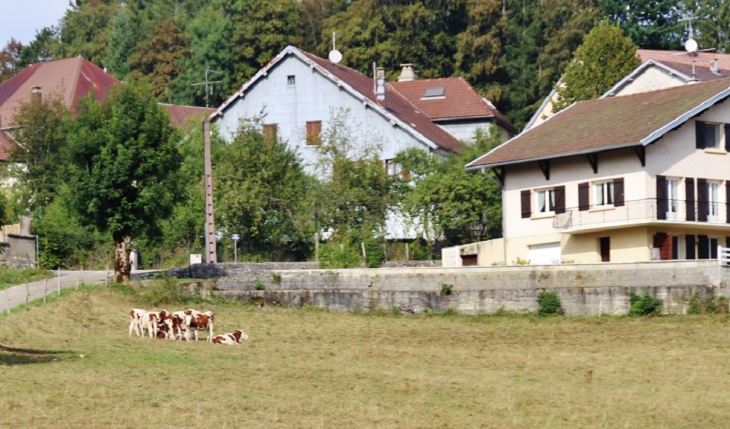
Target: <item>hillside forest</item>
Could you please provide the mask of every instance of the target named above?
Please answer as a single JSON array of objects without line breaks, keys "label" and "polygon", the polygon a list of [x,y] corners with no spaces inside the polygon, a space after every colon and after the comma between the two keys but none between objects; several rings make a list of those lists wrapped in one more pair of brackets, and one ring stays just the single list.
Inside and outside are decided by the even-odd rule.
[{"label": "hillside forest", "polygon": [[[388,79],[396,79],[400,63],[414,63],[420,78],[462,76],[520,127],[524,125],[578,53],[606,45],[600,37],[579,50],[590,30],[604,28],[621,49],[680,49],[689,32],[686,16],[692,16],[692,30],[701,47],[728,50],[729,6],[709,0],[684,4],[671,1],[561,0],[351,0],[74,0],[57,26],[39,29],[34,40],[24,46],[11,38],[0,53],[0,82],[33,63],[81,55],[127,83],[116,102],[84,101],[82,111],[72,115],[60,101],[44,97],[42,105],[30,103],[19,110],[17,123],[25,124],[16,137],[26,150],[14,153],[9,173],[18,179],[4,201],[7,223],[21,214],[31,215],[40,241],[40,264],[44,267],[102,267],[114,260],[114,246],[125,240],[141,254],[140,267],[186,266],[189,253],[204,253],[202,129],[195,125],[180,131],[165,124],[164,113],[150,111],[151,101],[215,107],[289,44],[326,58],[334,40],[344,57],[342,63],[369,75],[373,61],[388,70]],[[348,152],[347,112],[333,112],[319,148],[320,166],[331,173],[319,181],[306,173],[297,155],[283,142],[262,133],[261,117],[242,123],[235,139],[228,143],[213,135],[213,161],[215,166],[216,222],[220,237],[219,260],[232,260],[230,233],[240,233],[238,260],[300,260],[318,258],[323,267],[378,266],[384,259],[403,258],[406,245],[410,259],[439,257],[439,247],[500,237],[501,213],[499,188],[487,175],[468,173],[462,166],[501,142],[482,132],[460,154],[440,163],[418,151],[406,151],[396,158],[408,174],[393,176],[386,174],[372,147]],[[407,244],[385,239],[384,224],[390,212],[415,221],[423,238]],[[161,153],[158,157],[136,157],[98,136],[123,131],[141,146],[152,132],[160,146],[138,147],[139,153]],[[207,77],[216,82],[208,95],[198,83]],[[139,127],[120,128],[128,117],[138,118]],[[114,199],[116,194],[132,195],[134,199]],[[109,183],[118,183],[125,189],[109,188]],[[154,170],[156,180],[144,180]],[[315,232],[323,243],[315,247]],[[127,216],[114,216],[123,207]],[[107,120],[109,129],[98,125]]]}]

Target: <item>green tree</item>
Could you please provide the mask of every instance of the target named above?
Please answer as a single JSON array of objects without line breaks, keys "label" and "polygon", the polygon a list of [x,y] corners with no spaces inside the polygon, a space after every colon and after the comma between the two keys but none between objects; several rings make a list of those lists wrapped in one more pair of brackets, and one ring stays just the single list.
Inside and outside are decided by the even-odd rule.
[{"label": "green tree", "polygon": [[560,111],[574,102],[593,99],[599,97],[625,76],[642,63],[636,54],[637,47],[623,32],[617,25],[605,21],[596,27],[587,35],[583,44],[576,50],[574,60],[569,64],[563,79],[564,86],[558,87],[559,101],[554,107],[554,112]]},{"label": "green tree", "polygon": [[228,233],[241,233],[241,239],[238,244],[243,252],[268,257],[281,257],[292,252],[300,252],[311,220],[306,205],[306,198],[313,180],[305,174],[301,161],[296,153],[276,137],[274,132],[263,134],[261,118],[253,118],[241,122],[232,142],[218,150],[215,162],[215,175],[216,215],[220,226]]},{"label": "green tree", "polygon": [[58,57],[57,51],[59,46],[58,37],[58,30],[54,27],[43,27],[40,31],[36,31],[36,35],[33,41],[26,46],[22,48],[16,70],[18,71],[25,67],[35,63],[51,61]]},{"label": "green tree", "polygon": [[70,160],[68,182],[74,192],[69,195],[70,206],[77,212],[82,223],[96,227],[102,232],[110,234],[115,244],[114,270],[117,283],[129,278],[131,266],[129,257],[133,236],[147,238],[160,235],[160,222],[171,215],[179,189],[180,157],[176,146],[179,134],[169,125],[169,117],[160,107],[150,91],[142,86],[126,84],[114,86],[103,102],[98,104],[92,95],[81,99],[68,136]]},{"label": "green tree", "polygon": [[71,5],[71,9],[67,11],[60,21],[60,45],[58,45],[58,58],[64,58],[80,56],[96,64],[101,64],[105,54],[110,38],[112,26],[117,11],[120,7],[117,0],[89,0],[87,1],[79,1]]},{"label": "green tree", "polygon": [[645,49],[661,49],[665,50],[678,49],[681,45],[681,38],[684,33],[683,24],[677,21],[683,16],[682,4],[674,0],[598,0],[601,17],[607,18],[616,23],[624,30],[629,38],[638,46]]},{"label": "green tree", "polygon": [[10,160],[16,166],[11,169],[11,174],[19,180],[14,186],[13,194],[26,213],[35,213],[52,202],[58,193],[58,187],[64,180],[62,172],[65,163],[66,133],[67,122],[70,114],[60,95],[50,94],[41,101],[33,100],[20,104],[12,121],[20,127],[15,130],[15,139],[22,145],[11,153]]},{"label": "green tree", "polygon": [[730,3],[718,0],[700,0],[689,4],[694,9],[687,12],[692,16],[696,16],[697,18],[693,25],[696,30],[696,37],[700,48],[704,49],[715,48],[718,52],[725,53],[730,52]]},{"label": "green tree", "polygon": [[109,43],[106,48],[102,62],[111,74],[120,79],[124,78],[130,70],[128,60],[136,44],[136,36],[132,25],[125,9],[119,9],[116,13],[113,21],[109,38]]},{"label": "green tree", "polygon": [[0,52],[0,84],[13,76],[18,70],[18,64],[23,47],[21,43],[13,38],[11,38]]}]

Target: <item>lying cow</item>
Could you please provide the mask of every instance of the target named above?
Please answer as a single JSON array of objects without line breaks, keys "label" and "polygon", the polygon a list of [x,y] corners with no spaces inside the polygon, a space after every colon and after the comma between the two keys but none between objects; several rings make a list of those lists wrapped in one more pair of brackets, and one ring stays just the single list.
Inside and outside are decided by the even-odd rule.
[{"label": "lying cow", "polygon": [[232,333],[227,333],[215,336],[212,340],[212,344],[236,345],[240,345],[241,341],[244,341],[248,339],[248,335],[241,330],[237,330]]}]

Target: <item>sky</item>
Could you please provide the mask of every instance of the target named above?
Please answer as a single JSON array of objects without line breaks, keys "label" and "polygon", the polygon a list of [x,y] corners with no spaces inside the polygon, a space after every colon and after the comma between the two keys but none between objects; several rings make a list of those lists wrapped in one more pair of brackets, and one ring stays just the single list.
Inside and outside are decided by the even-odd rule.
[{"label": "sky", "polygon": [[12,37],[26,45],[35,38],[36,31],[47,26],[58,25],[58,21],[69,7],[69,0],[0,0],[2,7],[0,7],[0,50]]}]

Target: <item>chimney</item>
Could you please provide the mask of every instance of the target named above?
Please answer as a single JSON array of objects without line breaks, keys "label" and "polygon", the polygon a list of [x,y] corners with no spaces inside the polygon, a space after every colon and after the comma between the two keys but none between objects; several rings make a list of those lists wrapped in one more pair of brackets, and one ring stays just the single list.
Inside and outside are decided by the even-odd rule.
[{"label": "chimney", "polygon": [[31,98],[30,98],[32,102],[36,102],[41,103],[42,101],[42,91],[40,86],[35,86],[31,88]]},{"label": "chimney", "polygon": [[407,82],[416,80],[414,69],[414,64],[410,63],[407,63],[399,65],[403,68],[402,69],[401,73],[398,78],[398,82]]},{"label": "chimney", "polygon": [[711,62],[711,71],[715,74],[719,74],[719,68],[718,61],[716,57],[714,57]]},{"label": "chimney", "polygon": [[385,79],[385,73],[383,67],[378,67],[376,70],[376,98],[379,105],[384,106],[386,98]]}]

